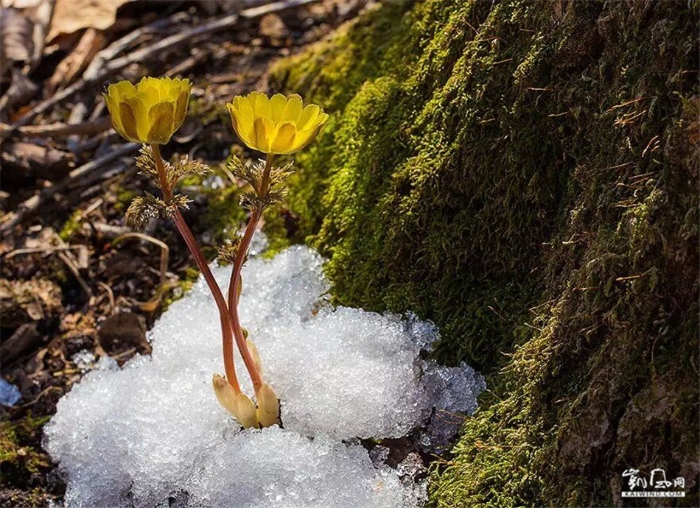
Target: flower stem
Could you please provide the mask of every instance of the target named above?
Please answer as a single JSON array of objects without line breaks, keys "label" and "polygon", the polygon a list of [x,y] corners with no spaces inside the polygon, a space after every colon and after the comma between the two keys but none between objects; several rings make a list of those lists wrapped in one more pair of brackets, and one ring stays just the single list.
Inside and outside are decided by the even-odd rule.
[{"label": "flower stem", "polygon": [[[179,210],[175,208],[173,215],[173,221],[184,240],[205,279],[214,298],[219,311],[221,323],[223,342],[223,352],[226,377],[236,393],[240,393],[241,391],[235,372],[233,356],[233,345],[231,317],[229,314],[223,294],[217,283],[195,238]],[[166,172],[158,145],[152,144],[152,149],[161,187],[167,204],[172,197],[172,190],[168,185]]]},{"label": "flower stem", "polygon": [[[248,349],[246,339],[241,328],[238,312],[238,291],[241,281],[241,272],[250,244],[258,223],[262,215],[262,207],[255,208],[248,223],[243,237],[237,251],[229,285],[228,300],[228,305],[233,326],[234,337],[252,381],[256,394],[262,385],[262,378]],[[259,196],[265,196],[269,190],[270,176],[274,155],[268,154],[259,189],[255,189]]]},{"label": "flower stem", "polygon": [[167,176],[164,164],[158,144],[152,144],[150,145],[158,173],[158,178],[161,190],[163,193],[165,202],[168,203],[172,198],[172,190],[168,182]]}]

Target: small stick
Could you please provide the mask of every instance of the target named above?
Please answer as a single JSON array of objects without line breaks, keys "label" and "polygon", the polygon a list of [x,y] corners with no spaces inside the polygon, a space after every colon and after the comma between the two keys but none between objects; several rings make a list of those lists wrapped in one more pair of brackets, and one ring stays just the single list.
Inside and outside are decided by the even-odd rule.
[{"label": "small stick", "polygon": [[48,253],[59,251],[72,250],[70,249],[76,250],[80,247],[74,246],[66,245],[68,246],[47,246],[43,247],[31,248],[16,249],[8,253],[4,258],[9,259],[15,256],[20,255],[43,252]]},{"label": "small stick", "polygon": [[[251,20],[272,13],[321,1],[319,0],[288,0],[281,1],[229,15],[207,24],[165,38],[157,43],[133,52],[123,57],[104,63],[105,59],[101,51],[96,59],[100,66],[96,63],[95,68],[91,65],[86,71],[83,78],[79,81],[59,92],[50,98],[37,104],[20,119],[16,125],[21,126],[26,125],[36,116],[80,90],[87,85],[103,80],[110,75],[133,63],[142,61],[154,55],[159,55],[164,51],[187,41],[201,37],[205,35],[230,28],[237,24],[240,19]],[[114,53],[111,45],[105,51],[111,50],[107,53],[107,57]],[[137,38],[128,36],[130,43]],[[138,31],[140,35],[144,31]]]},{"label": "small stick", "polygon": [[0,139],[4,139],[11,138],[18,135],[22,137],[47,137],[58,138],[65,137],[77,134],[81,135],[94,134],[106,131],[112,123],[108,117],[103,117],[95,120],[73,124],[57,123],[46,125],[13,127],[5,124],[0,124]]},{"label": "small stick", "polygon": [[98,281],[97,284],[104,289],[105,289],[108,295],[110,307],[110,310],[109,315],[113,314],[116,308],[116,305],[113,291],[109,285],[101,281]]},{"label": "small stick", "polygon": [[81,287],[88,297],[88,298],[92,298],[93,292],[85,281],[81,276],[77,267],[69,257],[63,252],[58,251],[58,256],[66,265],[70,271],[76,279]]},{"label": "small stick", "polygon": [[33,118],[42,113],[54,105],[62,101],[89,84],[98,81],[106,76],[103,66],[106,61],[110,60],[117,54],[124,50],[141,36],[149,30],[165,28],[172,19],[166,20],[159,20],[138,30],[134,30],[124,37],[116,41],[108,47],[98,53],[93,61],[86,70],[82,79],[55,94],[48,99],[39,103],[18,120],[17,126],[27,125]]},{"label": "small stick", "polygon": [[266,5],[231,14],[212,22],[193,29],[170,36],[154,44],[133,52],[125,56],[107,63],[105,70],[108,74],[123,68],[135,62],[141,61],[155,54],[160,54],[164,51],[191,39],[197,38],[232,27],[242,18],[248,20],[254,19],[275,12],[319,1],[320,0],[283,0]]},{"label": "small stick", "polygon": [[17,211],[9,213],[0,220],[0,233],[5,233],[22,222],[31,214],[37,211],[41,205],[78,180],[84,178],[89,174],[115,159],[135,151],[141,146],[136,143],[128,143],[102,157],[89,162],[70,172],[68,176],[59,182],[49,187],[40,190],[36,194],[19,205]]},{"label": "small stick", "polygon": [[169,259],[169,248],[167,244],[151,236],[141,233],[135,232],[131,232],[122,235],[114,239],[112,243],[115,245],[121,241],[128,238],[137,238],[154,244],[161,248],[160,267],[160,283],[161,287],[165,285],[166,281],[166,275]]}]

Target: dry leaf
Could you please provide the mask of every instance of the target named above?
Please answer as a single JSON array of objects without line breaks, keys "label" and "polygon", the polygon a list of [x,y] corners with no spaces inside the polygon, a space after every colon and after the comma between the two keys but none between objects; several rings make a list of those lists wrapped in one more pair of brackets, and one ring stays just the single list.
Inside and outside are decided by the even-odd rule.
[{"label": "dry leaf", "polygon": [[33,47],[32,37],[33,29],[33,23],[16,10],[12,9],[0,8],[0,76],[3,76],[12,62],[26,62],[31,58]]},{"label": "dry leaf", "polygon": [[49,33],[46,41],[50,41],[60,34],[69,34],[85,28],[93,28],[97,30],[106,30],[114,24],[118,7],[132,0],[57,0]]},{"label": "dry leaf", "polygon": [[50,181],[56,181],[66,176],[70,169],[75,156],[71,153],[62,151],[50,146],[41,146],[22,141],[16,142],[6,142],[0,155],[0,163],[3,167],[3,183],[17,185],[29,178],[35,178],[46,179]]},{"label": "dry leaf", "polygon": [[26,104],[37,92],[38,86],[22,72],[14,67],[11,67],[12,77],[11,84],[6,92],[0,99],[0,119],[3,112],[18,105]]},{"label": "dry leaf", "polygon": [[50,95],[56,91],[61,84],[67,84],[92,61],[97,53],[106,46],[106,39],[102,32],[90,28],[84,32],[78,44],[70,54],[60,62],[55,71],[47,83],[47,93]]}]

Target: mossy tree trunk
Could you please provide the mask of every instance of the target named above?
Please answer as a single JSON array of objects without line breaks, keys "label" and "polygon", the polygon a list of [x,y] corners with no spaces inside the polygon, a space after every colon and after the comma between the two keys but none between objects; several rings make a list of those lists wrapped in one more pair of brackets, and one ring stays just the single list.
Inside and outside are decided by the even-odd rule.
[{"label": "mossy tree trunk", "polygon": [[489,374],[494,394],[483,397],[481,410],[467,422],[453,460],[434,469],[432,499],[440,506],[565,506],[621,504],[623,470],[664,468],[670,477],[684,476],[689,495],[679,505],[698,503],[698,141],[698,7],[685,2],[567,2],[426,0],[420,3],[391,2],[369,12],[332,39],[297,57],[281,62],[272,74],[276,87],[300,93],[335,113],[320,142],[299,160],[300,170],[292,182],[290,209],[300,220],[296,240],[306,239],[327,256],[337,302],[376,310],[413,311],[439,324],[444,337],[436,354],[444,361],[466,360]]}]

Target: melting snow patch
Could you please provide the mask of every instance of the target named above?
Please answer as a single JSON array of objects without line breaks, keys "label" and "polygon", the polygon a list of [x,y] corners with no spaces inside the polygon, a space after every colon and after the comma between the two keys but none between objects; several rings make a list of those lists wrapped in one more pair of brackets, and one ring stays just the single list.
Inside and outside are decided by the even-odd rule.
[{"label": "melting snow patch", "polygon": [[[473,412],[478,394],[485,387],[483,378],[469,367],[449,368],[421,360],[419,353],[439,337],[436,328],[411,316],[407,319],[323,304],[328,285],[323,277],[321,256],[306,247],[292,247],[271,260],[251,259],[244,269],[241,320],[259,349],[265,376],[282,401],[283,428],[243,431],[216,400],[211,385],[212,374],[223,371],[219,319],[213,300],[202,279],[186,297],[173,304],[151,331],[152,357],[135,357],[120,370],[111,359],[103,359],[58,405],[57,413],[45,429],[46,447],[68,477],[67,506],[169,506],[169,499],[182,507],[419,507],[425,499],[425,484],[414,482],[406,471],[412,470],[417,455],[395,470],[384,464],[382,449],[371,455],[355,438],[403,437],[427,423],[427,430],[420,440],[423,447],[444,447],[455,434],[461,421],[445,425],[440,413]],[[253,393],[242,362],[237,362],[237,372],[245,392]],[[226,290],[230,267],[213,269],[219,284]]]}]

